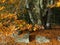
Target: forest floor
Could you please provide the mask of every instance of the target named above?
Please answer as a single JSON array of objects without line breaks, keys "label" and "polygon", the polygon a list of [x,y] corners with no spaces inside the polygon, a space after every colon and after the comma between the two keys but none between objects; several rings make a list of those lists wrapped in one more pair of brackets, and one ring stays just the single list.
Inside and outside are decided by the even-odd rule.
[{"label": "forest floor", "polygon": [[[29,43],[21,43],[21,42],[15,42],[16,39],[18,39],[18,37],[15,38],[15,37],[5,36],[6,37],[0,35],[0,45],[60,45],[60,28],[56,28],[60,26],[54,26],[53,29],[47,29],[45,30],[45,29],[44,30],[37,30],[37,31],[34,31],[30,33],[28,41],[29,40]],[[48,38],[48,40],[51,40],[48,42],[47,43],[40,43],[36,41],[38,38],[36,39],[37,36],[40,36],[40,39],[39,39],[40,41],[44,42],[43,41],[46,41],[46,39],[44,38],[43,37],[45,37]],[[26,34],[26,32],[23,32],[22,34],[18,35],[19,37],[23,37]],[[41,41],[40,39],[42,39]],[[42,36],[42,38],[41,37]],[[25,36],[26,37],[26,36]],[[26,39],[26,38],[25,39]],[[4,43],[4,44],[3,44]]]},{"label": "forest floor", "polygon": [[[59,42],[60,38],[59,37],[59,41],[58,38],[60,35],[60,29],[59,28],[55,29],[57,28],[53,29],[50,29],[37,31],[30,34],[30,42],[26,44],[27,43],[16,43],[16,45],[60,45],[60,40]],[[48,37],[50,40],[50,42],[46,43],[37,43],[35,39],[35,37],[38,35]]]}]

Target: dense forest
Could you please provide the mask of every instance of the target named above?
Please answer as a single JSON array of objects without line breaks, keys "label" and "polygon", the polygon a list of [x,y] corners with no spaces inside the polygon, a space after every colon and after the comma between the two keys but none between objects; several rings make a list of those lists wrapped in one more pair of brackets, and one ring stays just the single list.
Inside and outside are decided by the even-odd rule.
[{"label": "dense forest", "polygon": [[[21,19],[27,21],[29,23],[35,24],[39,24],[39,25],[43,24],[43,21],[42,16],[43,18],[46,14],[47,9],[47,5],[51,5],[55,3],[57,1],[55,0],[28,0],[30,1],[26,0],[0,0],[0,14],[8,13],[15,14],[17,15],[18,19]],[[52,16],[53,18],[55,17],[53,16]],[[48,14],[47,13],[47,15],[48,15]],[[54,22],[54,21],[53,20],[53,22]]]},{"label": "dense forest", "polygon": [[[28,31],[36,31],[36,30],[44,29],[45,27],[44,26],[45,24],[44,23],[48,23],[52,25],[60,24],[60,21],[59,20],[60,20],[59,12],[60,10],[58,9],[58,10],[55,10],[55,9],[57,9],[56,7],[54,10],[52,10],[53,11],[53,14],[52,15],[49,15],[50,13],[48,13],[49,10],[47,10],[48,8],[50,9],[51,6],[50,7],[47,6],[55,4],[57,0],[0,0],[0,33],[1,35],[0,35],[1,40],[4,40],[7,39],[6,41],[6,44],[8,42],[13,44],[14,43],[14,39],[11,36],[12,35],[16,33],[17,34],[17,32],[19,32],[19,31],[25,31],[25,30],[28,30]],[[11,39],[10,42],[8,41],[8,38]],[[58,13],[55,12],[55,11],[58,11]],[[3,37],[7,37],[3,39]],[[55,15],[58,15],[58,16],[55,16]],[[53,9],[52,7],[51,9]],[[3,43],[4,43],[5,41]],[[56,14],[55,14],[56,13]],[[47,18],[47,19],[46,19]],[[46,19],[46,20],[45,19]],[[10,36],[10,37],[9,37]],[[8,38],[7,38],[8,37]]]}]

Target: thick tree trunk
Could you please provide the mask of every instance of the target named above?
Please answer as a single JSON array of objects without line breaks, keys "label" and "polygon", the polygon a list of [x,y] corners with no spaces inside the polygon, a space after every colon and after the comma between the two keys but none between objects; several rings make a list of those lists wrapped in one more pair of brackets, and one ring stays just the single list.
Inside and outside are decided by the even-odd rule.
[{"label": "thick tree trunk", "polygon": [[[47,5],[53,4],[54,2],[54,0],[25,0],[25,3],[26,4],[21,3],[24,2],[24,0],[22,1],[23,0],[20,1],[20,5],[19,9],[22,10],[26,9],[26,10],[28,13],[29,17],[27,17],[29,21],[30,18],[30,22],[31,20],[32,24],[36,24],[40,25],[43,24],[44,19],[43,21],[42,16],[43,18],[46,14],[47,9]],[[27,16],[26,14],[25,17]],[[22,7],[23,7],[23,8],[22,9]],[[22,11],[21,10],[21,12],[22,12]],[[49,17],[48,16],[48,18],[49,18]]]}]

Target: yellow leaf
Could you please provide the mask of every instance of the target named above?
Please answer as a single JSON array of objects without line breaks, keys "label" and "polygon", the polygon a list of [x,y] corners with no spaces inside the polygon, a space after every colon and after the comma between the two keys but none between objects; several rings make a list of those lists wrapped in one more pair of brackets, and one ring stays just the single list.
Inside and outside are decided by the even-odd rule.
[{"label": "yellow leaf", "polygon": [[17,0],[11,0],[8,2],[13,3],[17,2],[15,1]]},{"label": "yellow leaf", "polygon": [[36,31],[38,29],[34,27],[34,29],[32,30]]},{"label": "yellow leaf", "polygon": [[0,0],[0,2],[4,3],[6,0]]},{"label": "yellow leaf", "polygon": [[0,6],[0,11],[4,9],[5,7],[3,5],[1,8]]},{"label": "yellow leaf", "polygon": [[56,5],[56,7],[60,7],[60,2],[57,2]]}]

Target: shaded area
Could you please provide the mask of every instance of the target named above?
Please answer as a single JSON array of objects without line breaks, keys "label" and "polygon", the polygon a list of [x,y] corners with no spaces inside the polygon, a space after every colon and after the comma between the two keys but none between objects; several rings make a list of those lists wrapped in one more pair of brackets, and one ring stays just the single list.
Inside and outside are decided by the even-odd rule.
[{"label": "shaded area", "polygon": [[[53,20],[52,21],[54,21],[54,23],[56,23],[57,25],[60,25],[60,7],[55,7],[51,9],[53,14],[52,16],[53,17]],[[55,20],[55,21],[54,20]]]}]

